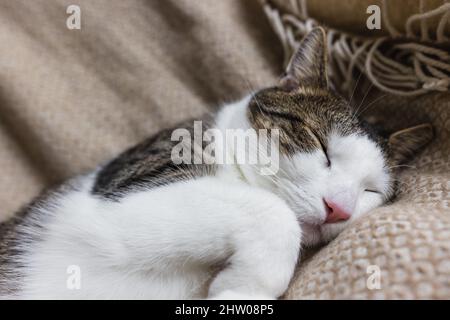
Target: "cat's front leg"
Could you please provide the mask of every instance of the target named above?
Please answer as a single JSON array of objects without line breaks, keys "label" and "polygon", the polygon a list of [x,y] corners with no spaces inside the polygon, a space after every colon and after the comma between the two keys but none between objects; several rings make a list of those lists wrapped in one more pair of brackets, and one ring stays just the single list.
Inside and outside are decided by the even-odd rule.
[{"label": "cat's front leg", "polygon": [[226,267],[215,277],[209,289],[208,299],[275,299],[281,296],[286,290],[294,272],[295,267],[298,260],[301,237],[301,230],[294,213],[283,201],[272,195],[264,195],[263,199],[256,202],[249,202],[253,205],[246,208],[237,222],[238,227],[233,234],[232,239],[233,252]]}]

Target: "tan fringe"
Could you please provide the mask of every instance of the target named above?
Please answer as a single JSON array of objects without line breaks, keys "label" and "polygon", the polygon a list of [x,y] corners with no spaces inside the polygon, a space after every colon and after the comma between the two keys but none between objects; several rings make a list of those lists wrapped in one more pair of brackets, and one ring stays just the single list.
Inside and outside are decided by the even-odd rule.
[{"label": "tan fringe", "polygon": [[[449,45],[449,39],[445,34],[445,28],[450,18],[450,4],[448,0],[437,8],[424,12],[424,0],[420,0],[420,13],[412,15],[408,18],[405,24],[406,34],[402,34],[392,26],[386,4],[386,0],[382,0],[383,24],[391,36],[374,39],[351,35],[332,29],[328,29],[327,36],[331,80],[341,92],[350,96],[355,85],[354,80],[355,71],[361,72],[380,90],[397,95],[408,96],[420,95],[432,91],[448,91],[450,86],[450,56],[448,52],[438,48],[439,44]],[[264,10],[273,28],[281,41],[284,52],[284,65],[286,66],[290,58],[304,35],[319,23],[309,17],[306,8],[306,0],[290,0],[295,14],[283,13],[267,1],[263,2]],[[437,16],[441,16],[435,32],[436,39],[431,38],[426,19]],[[414,33],[413,29],[414,23],[420,23],[419,35]],[[383,51],[379,48],[384,44]]]}]

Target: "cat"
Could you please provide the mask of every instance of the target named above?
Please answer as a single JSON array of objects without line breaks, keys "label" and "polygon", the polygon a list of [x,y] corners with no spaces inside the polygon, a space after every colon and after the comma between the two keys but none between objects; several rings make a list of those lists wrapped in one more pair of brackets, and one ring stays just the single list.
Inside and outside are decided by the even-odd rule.
[{"label": "cat", "polygon": [[[73,179],[40,197],[14,217],[0,226],[0,298],[9,299],[277,299],[285,293],[301,255],[301,248],[331,241],[350,223],[393,198],[397,167],[408,161],[433,138],[430,124],[422,124],[384,136],[356,116],[347,102],[329,88],[326,65],[326,36],[323,28],[315,28],[305,36],[278,85],[257,91],[237,102],[224,106],[214,117],[205,117],[202,123],[203,129],[214,128],[220,131],[236,129],[278,130],[279,168],[271,174],[261,174],[259,164],[198,164],[174,163],[173,150],[178,143],[172,139],[173,129],[164,130],[90,173]],[[249,147],[231,149],[232,157],[249,152]],[[176,126],[192,133],[192,121]],[[223,148],[231,148],[226,142]]]}]

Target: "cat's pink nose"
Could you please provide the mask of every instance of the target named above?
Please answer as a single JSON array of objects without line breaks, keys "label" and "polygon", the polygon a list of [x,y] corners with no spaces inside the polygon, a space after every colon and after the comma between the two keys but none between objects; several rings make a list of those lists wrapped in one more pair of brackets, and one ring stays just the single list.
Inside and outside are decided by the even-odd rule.
[{"label": "cat's pink nose", "polygon": [[348,220],[350,218],[351,214],[345,210],[342,206],[337,203],[330,200],[324,199],[325,206],[327,211],[327,216],[325,222],[326,223],[336,223],[336,222]]}]

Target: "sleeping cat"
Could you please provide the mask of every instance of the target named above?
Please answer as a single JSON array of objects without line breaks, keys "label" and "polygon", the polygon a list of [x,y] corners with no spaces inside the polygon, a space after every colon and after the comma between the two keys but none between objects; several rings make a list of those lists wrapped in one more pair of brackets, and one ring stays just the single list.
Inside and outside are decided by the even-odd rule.
[{"label": "sleeping cat", "polygon": [[[131,149],[89,174],[73,179],[57,189],[41,196],[20,213],[0,226],[0,297],[28,299],[184,299],[201,298],[224,299],[276,299],[287,289],[303,247],[330,241],[350,223],[391,198],[394,192],[395,168],[409,159],[431,140],[432,130],[429,124],[419,125],[383,138],[355,115],[346,101],[327,88],[325,36],[323,29],[316,28],[307,35],[299,46],[278,86],[263,89],[221,109],[214,117],[202,119],[204,129],[212,128],[222,131],[233,129],[279,129],[279,168],[271,174],[260,174],[260,164],[174,163],[173,150],[177,142],[172,139],[173,129],[163,131]],[[232,147],[225,142],[222,147],[231,152],[232,158],[259,146]],[[179,126],[192,133],[192,124]]]}]

